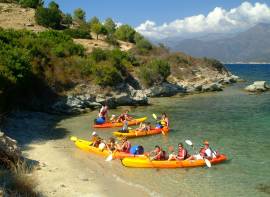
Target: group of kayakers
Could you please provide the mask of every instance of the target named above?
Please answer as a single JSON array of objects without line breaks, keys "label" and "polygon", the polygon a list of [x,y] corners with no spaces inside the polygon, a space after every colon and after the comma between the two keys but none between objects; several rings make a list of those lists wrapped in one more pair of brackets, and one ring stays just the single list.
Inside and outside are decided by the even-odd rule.
[{"label": "group of kayakers", "polygon": [[117,151],[129,153],[131,147],[131,143],[128,141],[126,137],[124,137],[122,138],[120,143],[117,143],[115,139],[116,138],[110,137],[107,141],[103,139],[94,131],[92,134],[92,137],[90,141],[92,142],[91,146],[98,148],[101,150],[104,150],[106,148],[111,151]]},{"label": "group of kayakers", "polygon": [[167,154],[160,146],[156,145],[154,150],[149,153],[149,155],[148,155],[151,160],[170,160],[168,161],[177,160],[193,160],[206,159],[210,159],[210,160],[217,157],[220,154],[217,152],[212,150],[212,149],[210,146],[208,141],[204,141],[203,144],[204,145],[200,148],[199,153],[192,155],[189,154],[187,150],[184,146],[183,143],[179,143],[178,146],[178,150],[176,154],[173,150],[169,150],[172,152],[168,155]]},{"label": "group of kayakers", "polygon": [[[202,146],[197,154],[189,155],[188,150],[184,147],[183,143],[179,143],[176,153],[172,147],[169,148],[169,153],[167,154],[165,150],[164,150],[158,145],[155,146],[153,151],[147,154],[150,160],[167,160],[171,161],[176,160],[192,160],[207,159],[211,159],[217,157],[218,153],[211,148],[208,141],[204,141]],[[111,152],[116,151],[124,152],[129,154],[132,148],[131,144],[126,137],[122,138],[120,143],[116,142],[115,138],[111,137],[106,141],[99,137],[96,132],[93,132],[91,141],[93,141],[91,145],[102,150],[107,149],[111,151]],[[123,127],[118,131],[124,133],[130,132],[129,131],[128,123],[134,118],[128,114],[130,111],[126,110],[118,116],[113,115],[109,119],[108,110],[108,105],[104,104],[101,108],[99,112],[98,117],[95,121],[96,124],[101,124],[109,121],[113,123],[123,123]],[[169,121],[168,117],[166,113],[162,113],[161,118],[154,117],[157,122],[154,128],[161,129],[159,128],[169,127]],[[150,122],[141,122],[138,128],[135,129],[135,132],[145,132],[149,131],[153,128]]]}]

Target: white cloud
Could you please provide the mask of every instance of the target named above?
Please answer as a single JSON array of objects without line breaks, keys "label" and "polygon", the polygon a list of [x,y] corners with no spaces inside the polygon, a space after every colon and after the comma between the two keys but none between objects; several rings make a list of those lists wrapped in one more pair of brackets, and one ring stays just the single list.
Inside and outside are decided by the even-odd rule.
[{"label": "white cloud", "polygon": [[157,25],[155,22],[148,20],[136,27],[136,30],[145,36],[150,38],[159,39],[170,37],[178,36],[183,37],[191,37],[191,35],[204,35],[210,33],[231,33],[245,30],[259,23],[270,23],[270,8],[267,4],[258,3],[252,4],[248,2],[243,2],[240,6],[229,10],[226,10],[220,7],[217,7],[210,12],[209,12],[207,16],[201,14],[199,15],[187,17],[183,19],[177,19],[169,23],[165,23],[161,25]]}]

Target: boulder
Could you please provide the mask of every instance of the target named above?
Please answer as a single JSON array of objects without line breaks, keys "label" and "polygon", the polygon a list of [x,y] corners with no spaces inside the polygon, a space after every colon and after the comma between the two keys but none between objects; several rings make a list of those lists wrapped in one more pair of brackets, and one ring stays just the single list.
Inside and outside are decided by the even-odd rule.
[{"label": "boulder", "polygon": [[17,166],[18,165],[23,163],[24,159],[23,159],[21,151],[17,144],[17,141],[7,136],[2,132],[0,130],[0,163],[4,168],[15,170]]},{"label": "boulder", "polygon": [[145,89],[144,92],[147,95],[145,96],[152,97],[168,96],[172,96],[177,94],[178,93],[184,93],[187,91],[184,88],[178,85],[166,82],[163,83],[159,85],[156,85],[148,89]]},{"label": "boulder", "polygon": [[255,81],[254,83],[246,87],[245,90],[251,92],[263,92],[269,90],[270,88],[267,84],[266,81]]},{"label": "boulder", "polygon": [[218,91],[222,91],[222,85],[218,83],[212,83],[208,84],[202,85],[201,90],[203,92]]}]

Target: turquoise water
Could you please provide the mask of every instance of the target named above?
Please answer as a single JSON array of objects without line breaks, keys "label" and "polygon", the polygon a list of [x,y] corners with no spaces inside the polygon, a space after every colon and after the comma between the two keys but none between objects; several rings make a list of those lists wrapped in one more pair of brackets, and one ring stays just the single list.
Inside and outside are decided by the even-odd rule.
[{"label": "turquoise water", "polygon": [[[262,186],[269,192],[270,186],[270,93],[269,92],[258,95],[253,95],[243,91],[243,87],[252,81],[257,80],[270,80],[270,65],[228,65],[229,69],[234,73],[247,80],[247,82],[234,85],[226,88],[223,92],[215,93],[211,93],[181,97],[161,98],[150,100],[153,105],[146,107],[128,108],[136,115],[140,116],[147,115],[150,120],[154,122],[150,115],[153,113],[167,112],[169,116],[172,130],[167,137],[160,135],[130,140],[134,144],[142,144],[148,150],[152,149],[154,145],[159,144],[165,149],[169,146],[178,144],[186,139],[190,139],[198,146],[205,138],[211,143],[212,147],[229,156],[229,161],[223,164],[217,165],[209,169],[205,167],[201,168],[185,169],[138,169],[124,168],[119,161],[114,161],[110,163],[105,163],[102,169],[114,179],[130,185],[144,189],[153,196],[264,196],[269,196],[270,194],[259,188]],[[58,125],[65,128],[80,137],[84,138],[89,137],[90,133],[89,127],[92,123],[94,113],[88,114],[64,120]],[[104,162],[103,158],[83,153],[75,149],[76,154],[81,154],[85,157],[78,157],[83,163]],[[110,137],[112,129],[96,130],[104,137]],[[120,109],[110,111],[112,113],[119,113]]]}]

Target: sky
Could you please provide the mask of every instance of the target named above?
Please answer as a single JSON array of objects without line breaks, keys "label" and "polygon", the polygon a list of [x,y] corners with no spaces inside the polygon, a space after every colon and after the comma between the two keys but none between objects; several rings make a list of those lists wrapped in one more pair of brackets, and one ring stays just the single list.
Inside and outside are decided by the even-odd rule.
[{"label": "sky", "polygon": [[[129,24],[134,27],[138,31],[147,37],[162,39],[168,37],[186,37],[192,35],[201,35],[211,33],[228,33],[245,30],[253,26],[258,23],[270,23],[270,0],[250,0],[248,1],[232,0],[151,0],[71,0],[56,0],[63,12],[68,13],[72,13],[74,9],[81,7],[87,14],[86,16],[87,20],[94,16],[98,16],[102,21],[109,17],[113,18],[114,21],[123,24]],[[45,4],[48,4],[49,0],[45,0]]]}]

